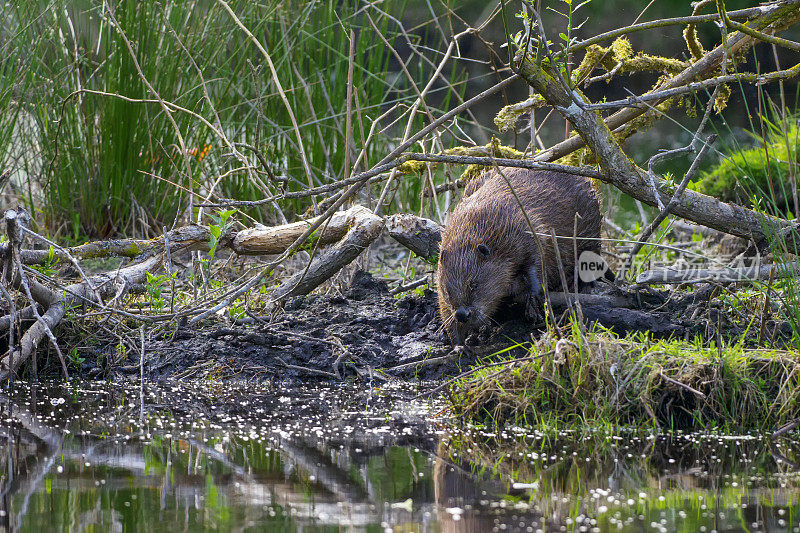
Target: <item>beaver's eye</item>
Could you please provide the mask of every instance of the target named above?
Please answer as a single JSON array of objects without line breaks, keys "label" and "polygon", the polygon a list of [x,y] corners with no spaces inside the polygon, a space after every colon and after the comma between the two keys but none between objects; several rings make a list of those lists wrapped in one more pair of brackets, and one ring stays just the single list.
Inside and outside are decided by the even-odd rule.
[{"label": "beaver's eye", "polygon": [[479,256],[483,258],[488,258],[490,254],[490,250],[488,246],[485,244],[481,243],[476,248]]}]

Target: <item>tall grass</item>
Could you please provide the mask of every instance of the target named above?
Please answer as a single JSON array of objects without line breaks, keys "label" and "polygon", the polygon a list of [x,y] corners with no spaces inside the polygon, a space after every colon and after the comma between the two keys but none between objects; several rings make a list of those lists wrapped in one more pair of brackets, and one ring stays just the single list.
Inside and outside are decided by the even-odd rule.
[{"label": "tall grass", "polygon": [[[29,115],[21,143],[40,148],[27,200],[50,231],[75,238],[157,233],[180,218],[188,219],[189,191],[193,191],[196,203],[220,197],[253,200],[276,193],[280,187],[270,179],[277,175],[289,190],[328,183],[367,167],[386,151],[399,127],[384,129],[417,97],[382,38],[373,29],[369,16],[391,47],[406,48],[420,39],[396,24],[405,7],[405,0],[390,0],[377,7],[356,0],[229,2],[236,15],[268,52],[298,124],[297,132],[261,53],[219,3],[206,0],[151,2],[84,0],[33,0],[1,10],[2,43],[19,31],[28,42],[0,61],[0,142],[10,135],[15,109],[24,108]],[[274,205],[250,209],[247,214],[259,221],[271,222],[278,218]],[[18,107],[2,105],[24,80],[33,80]],[[408,69],[421,80],[432,71],[430,65],[409,60]],[[308,199],[280,204],[287,216],[308,206]],[[457,89],[447,83],[439,92],[445,105]],[[158,99],[185,109],[171,111],[176,130]],[[373,120],[394,109],[370,137]],[[348,71],[352,63],[352,98],[348,104]],[[299,131],[309,171],[304,168],[297,136]],[[180,147],[182,139],[189,154],[188,169]],[[351,123],[350,146],[346,147],[346,123]],[[225,140],[200,120],[200,116],[225,136]],[[418,196],[418,187],[411,186],[406,196]],[[125,41],[126,37],[134,50],[135,61]],[[351,34],[356,41],[350,58]]]}]

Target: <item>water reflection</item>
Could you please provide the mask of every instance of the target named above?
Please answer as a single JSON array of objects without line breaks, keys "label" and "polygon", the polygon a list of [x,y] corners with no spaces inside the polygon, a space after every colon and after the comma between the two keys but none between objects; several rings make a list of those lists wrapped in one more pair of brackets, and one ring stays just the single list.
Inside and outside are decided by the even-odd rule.
[{"label": "water reflection", "polygon": [[274,385],[148,384],[143,388],[105,383],[74,383],[66,385],[18,385],[12,398],[0,396],[1,495],[0,524],[8,530],[114,530],[193,531],[201,529],[307,530],[542,531],[798,531],[800,482],[792,464],[800,458],[800,448],[788,439],[773,445],[759,435],[724,436],[684,434],[664,436],[598,431],[543,433],[519,427],[500,432],[454,427],[433,416],[443,406],[411,400],[419,388],[408,386],[366,390],[360,386],[284,388]]}]

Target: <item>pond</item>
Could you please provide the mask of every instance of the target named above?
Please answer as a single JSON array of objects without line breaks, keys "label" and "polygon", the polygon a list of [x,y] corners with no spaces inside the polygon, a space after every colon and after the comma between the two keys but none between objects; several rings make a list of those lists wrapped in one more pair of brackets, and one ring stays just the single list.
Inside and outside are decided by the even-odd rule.
[{"label": "pond", "polygon": [[684,433],[656,434],[607,428],[541,432],[533,428],[507,427],[502,431],[462,425],[446,417],[445,404],[417,397],[431,386],[409,384],[375,387],[360,385],[288,387],[274,384],[164,383],[83,382],[34,384],[16,383],[12,396],[2,395],[0,417],[0,525],[12,531],[99,530],[195,531],[199,530],[370,531],[798,531],[800,526],[800,478],[795,461],[800,461],[800,446],[789,437],[774,443],[760,434],[734,435]]}]

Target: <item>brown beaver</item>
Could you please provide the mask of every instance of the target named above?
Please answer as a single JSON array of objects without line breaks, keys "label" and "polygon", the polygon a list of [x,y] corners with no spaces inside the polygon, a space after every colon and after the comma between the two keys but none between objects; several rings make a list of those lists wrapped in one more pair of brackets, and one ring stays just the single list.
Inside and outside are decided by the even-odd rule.
[{"label": "brown beaver", "polygon": [[[524,169],[503,168],[485,173],[470,182],[465,192],[465,197],[452,214],[443,234],[439,256],[437,277],[439,308],[445,330],[454,344],[462,344],[471,329],[490,320],[501,305],[516,303],[524,304],[528,315],[541,306],[542,281],[546,280],[548,288],[563,290],[551,234],[558,236],[558,246],[569,292],[573,289],[574,269],[574,226],[577,213],[577,237],[596,239],[600,237],[601,219],[598,197],[588,178],[549,171],[535,171]],[[577,240],[578,255],[587,250],[600,253],[600,240]],[[531,227],[536,231],[539,243],[534,236]]]}]

